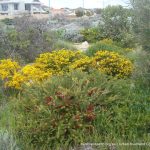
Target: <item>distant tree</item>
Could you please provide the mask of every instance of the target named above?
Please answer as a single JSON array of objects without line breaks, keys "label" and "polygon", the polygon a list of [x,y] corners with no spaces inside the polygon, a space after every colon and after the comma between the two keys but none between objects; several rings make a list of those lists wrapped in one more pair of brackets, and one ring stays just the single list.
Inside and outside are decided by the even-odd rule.
[{"label": "distant tree", "polygon": [[132,6],[133,12],[133,22],[135,34],[137,38],[136,38],[137,40],[142,46],[144,50],[149,50],[150,52],[150,0],[130,0]]},{"label": "distant tree", "polygon": [[78,17],[82,17],[84,14],[84,9],[82,8],[77,8],[75,11],[76,16]]}]

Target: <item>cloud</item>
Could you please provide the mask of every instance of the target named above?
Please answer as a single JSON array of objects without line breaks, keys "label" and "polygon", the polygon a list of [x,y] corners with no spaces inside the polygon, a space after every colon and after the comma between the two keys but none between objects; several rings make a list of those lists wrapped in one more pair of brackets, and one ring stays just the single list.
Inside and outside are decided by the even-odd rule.
[{"label": "cloud", "polygon": [[83,7],[83,1],[84,1],[84,7],[87,8],[102,8],[107,6],[108,5],[125,5],[127,0],[46,0],[41,0],[41,2],[47,5],[49,5],[49,1],[50,1],[50,3],[51,7],[58,8],[67,7],[72,8]]}]

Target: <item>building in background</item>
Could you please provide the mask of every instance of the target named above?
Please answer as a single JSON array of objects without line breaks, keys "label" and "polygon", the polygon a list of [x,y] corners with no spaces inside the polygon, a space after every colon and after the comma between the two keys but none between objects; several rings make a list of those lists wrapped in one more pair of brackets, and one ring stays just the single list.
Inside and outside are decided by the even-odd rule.
[{"label": "building in background", "polygon": [[45,13],[44,9],[42,7],[42,2],[41,4],[40,0],[0,0],[0,14],[3,15],[18,15],[28,13],[30,14]]}]

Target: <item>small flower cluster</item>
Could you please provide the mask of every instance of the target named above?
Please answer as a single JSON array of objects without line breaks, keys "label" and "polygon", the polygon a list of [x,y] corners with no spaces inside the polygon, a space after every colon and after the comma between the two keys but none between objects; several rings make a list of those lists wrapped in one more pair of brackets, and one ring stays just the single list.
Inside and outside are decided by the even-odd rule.
[{"label": "small flower cluster", "polygon": [[132,72],[133,68],[131,61],[120,55],[118,53],[106,51],[98,51],[95,55],[94,57],[89,57],[79,51],[64,50],[63,48],[63,50],[55,51],[48,53],[41,54],[36,60],[35,63],[21,67],[20,67],[18,63],[10,59],[2,60],[0,62],[0,77],[4,82],[5,80],[5,86],[8,87],[12,87],[18,89],[20,89],[22,84],[26,84],[29,85],[36,82],[40,82],[52,76],[53,75],[63,74],[69,72],[71,72],[76,69],[79,69],[83,71],[89,72],[90,69],[93,68],[100,70],[100,71],[109,75],[116,76],[119,78],[122,78],[130,76]]}]

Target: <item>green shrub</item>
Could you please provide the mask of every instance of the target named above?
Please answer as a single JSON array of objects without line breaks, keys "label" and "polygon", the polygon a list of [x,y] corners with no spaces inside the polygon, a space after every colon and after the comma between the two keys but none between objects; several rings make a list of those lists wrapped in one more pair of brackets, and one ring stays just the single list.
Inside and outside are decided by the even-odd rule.
[{"label": "green shrub", "polygon": [[133,78],[136,82],[137,84],[138,82],[139,87],[146,90],[149,89],[150,89],[150,54],[147,52],[141,50],[137,50],[137,52],[136,50],[134,54],[135,68],[133,74]]},{"label": "green shrub", "polygon": [[104,9],[103,10],[101,15],[102,19],[102,24],[100,24],[100,29],[101,27],[102,33],[104,38],[110,38],[115,41],[119,42],[123,40],[126,35],[125,35],[126,33],[131,34],[132,34],[132,26],[130,18],[132,17],[131,12],[131,10],[123,7],[124,6],[119,5],[117,6],[108,6]]},{"label": "green shrub", "polygon": [[[25,143],[30,143],[30,146],[34,146],[34,148],[57,149],[64,148],[65,150],[71,147],[77,146],[81,143],[90,142],[97,142],[101,139],[102,142],[108,142],[108,139],[111,140],[121,139],[125,141],[135,141],[147,135],[149,118],[148,107],[148,100],[143,97],[135,96],[135,91],[131,87],[130,80],[120,80],[109,77],[94,71],[89,74],[77,71],[67,75],[53,77],[44,83],[39,85],[38,84],[25,88],[22,94],[17,98],[20,100],[14,99],[19,104],[15,106],[15,110],[13,110],[16,115],[16,123],[15,130],[17,137]],[[142,98],[143,103],[140,102]]]},{"label": "green shrub", "polygon": [[87,41],[92,43],[100,40],[101,38],[101,34],[100,29],[95,27],[96,28],[92,28],[81,30],[80,32],[82,36],[83,34],[83,40],[86,41]]},{"label": "green shrub", "polygon": [[78,17],[82,17],[85,13],[84,9],[82,8],[77,8],[75,11],[76,16]]},{"label": "green shrub", "polygon": [[88,56],[92,56],[98,51],[103,50],[114,51],[119,53],[123,53],[123,49],[115,44],[114,42],[113,44],[113,41],[109,39],[104,39],[104,40],[97,42],[91,45],[86,52],[86,53]]},{"label": "green shrub", "polygon": [[14,23],[13,24],[13,19],[6,18],[2,20],[1,21],[6,25],[13,25]]},{"label": "green shrub", "polygon": [[69,43],[62,41],[58,40],[58,38],[55,32],[51,31],[40,31],[43,29],[29,28],[24,31],[18,31],[14,29],[13,30],[9,30],[6,32],[0,33],[1,35],[2,33],[3,38],[0,38],[0,58],[6,58],[10,57],[21,62],[31,62],[41,53],[47,52],[51,52],[52,50],[63,49],[63,48],[68,49],[75,50],[75,48]]},{"label": "green shrub", "polygon": [[[108,82],[106,78],[98,73],[99,77],[94,77],[94,75],[89,75],[85,73],[75,72],[74,73],[63,76],[54,77],[50,80],[41,85],[36,85],[30,88],[26,88],[20,98],[17,115],[16,130],[20,138],[25,138],[31,139],[31,143],[35,146],[40,147],[41,145],[45,145],[48,147],[54,147],[63,145],[67,146],[74,146],[79,144],[83,141],[87,134],[91,133],[92,134],[94,130],[94,126],[93,122],[96,117],[96,109],[96,105],[114,102],[114,99],[111,98],[113,94],[110,94],[109,89],[104,83]],[[110,83],[112,82],[108,81]]]}]

